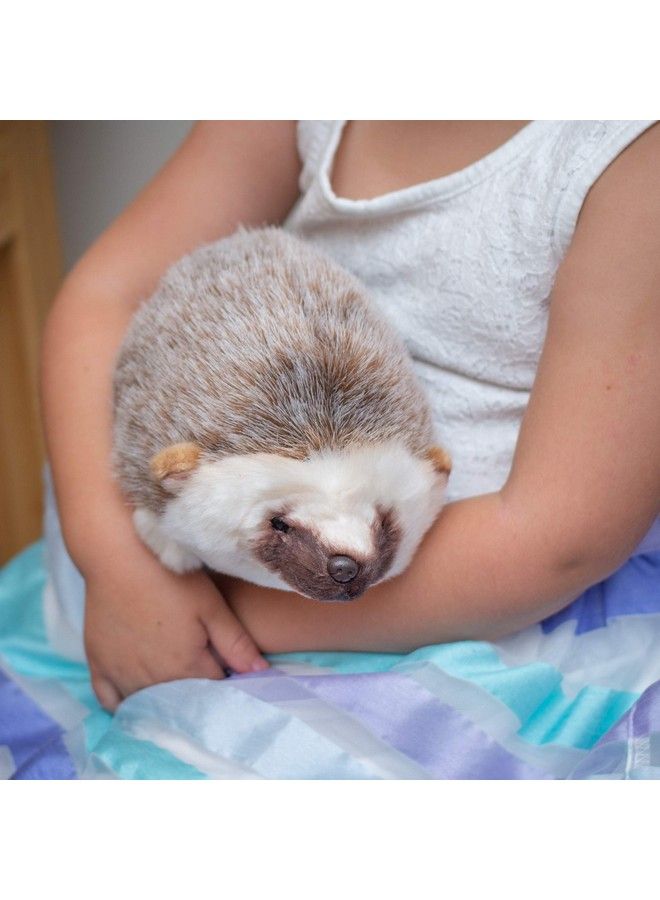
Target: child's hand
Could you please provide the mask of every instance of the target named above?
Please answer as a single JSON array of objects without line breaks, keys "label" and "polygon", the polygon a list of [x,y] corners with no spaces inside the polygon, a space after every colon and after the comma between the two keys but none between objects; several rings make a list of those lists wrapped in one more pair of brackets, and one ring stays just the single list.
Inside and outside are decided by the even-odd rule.
[{"label": "child's hand", "polygon": [[145,549],[130,542],[127,549],[86,570],[85,645],[95,693],[105,709],[114,710],[123,698],[140,689],[160,682],[195,677],[221,679],[224,675],[221,663],[241,673],[268,668],[254,642],[227,606],[222,596],[205,573],[198,572],[182,576],[169,572]]}]

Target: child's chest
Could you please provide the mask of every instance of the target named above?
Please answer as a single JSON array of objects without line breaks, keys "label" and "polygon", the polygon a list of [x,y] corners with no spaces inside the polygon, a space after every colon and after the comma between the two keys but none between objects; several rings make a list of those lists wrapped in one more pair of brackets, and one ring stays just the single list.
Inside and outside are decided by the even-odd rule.
[{"label": "child's chest", "polygon": [[[403,338],[414,359],[422,367],[445,370],[482,383],[504,384],[515,390],[531,388],[547,325],[547,304],[557,263],[551,240],[550,214],[555,202],[540,174],[533,146],[528,152],[499,158],[496,151],[508,138],[500,123],[357,123],[332,127],[307,190],[286,224],[288,228],[315,244],[360,278]],[[502,123],[508,126],[508,137],[521,123]],[[461,134],[464,139],[453,144],[448,137]]]},{"label": "child's chest", "polygon": [[468,166],[487,155],[506,142],[527,123],[521,121],[351,121],[345,126],[335,156],[330,177],[335,196],[356,200],[372,198],[451,174]]}]

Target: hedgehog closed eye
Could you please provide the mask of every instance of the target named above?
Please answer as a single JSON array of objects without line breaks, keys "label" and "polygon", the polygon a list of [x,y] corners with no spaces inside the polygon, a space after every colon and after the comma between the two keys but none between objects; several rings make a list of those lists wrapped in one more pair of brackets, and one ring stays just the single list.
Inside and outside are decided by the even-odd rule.
[{"label": "hedgehog closed eye", "polygon": [[274,530],[279,531],[284,533],[288,532],[290,527],[283,519],[278,517],[275,517],[270,520],[272,526]]}]

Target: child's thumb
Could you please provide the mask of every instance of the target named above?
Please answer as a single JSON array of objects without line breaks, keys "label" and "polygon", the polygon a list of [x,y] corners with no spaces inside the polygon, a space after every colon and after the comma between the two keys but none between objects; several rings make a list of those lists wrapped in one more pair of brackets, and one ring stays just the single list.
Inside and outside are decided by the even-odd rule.
[{"label": "child's thumb", "polygon": [[117,708],[122,699],[121,695],[117,687],[108,679],[102,676],[93,667],[90,671],[90,673],[93,690],[101,706],[110,712],[114,712]]},{"label": "child's thumb", "polygon": [[239,673],[262,671],[269,667],[252,639],[240,622],[226,605],[222,602],[214,604],[214,611],[207,615],[204,621],[211,643],[225,665]]}]

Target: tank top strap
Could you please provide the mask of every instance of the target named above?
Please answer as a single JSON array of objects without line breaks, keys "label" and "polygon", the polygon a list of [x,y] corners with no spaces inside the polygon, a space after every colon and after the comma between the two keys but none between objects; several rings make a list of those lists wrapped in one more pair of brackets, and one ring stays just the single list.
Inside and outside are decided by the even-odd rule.
[{"label": "tank top strap", "polygon": [[554,173],[558,202],[555,211],[552,236],[554,249],[559,260],[563,257],[573,237],[581,209],[592,186],[622,151],[653,124],[654,120],[642,121],[589,120],[558,123],[552,155],[547,161],[549,169]]},{"label": "tank top strap", "polygon": [[310,187],[319,170],[327,148],[337,126],[337,120],[300,120],[297,126],[297,137],[298,153],[303,165],[299,181],[301,193],[305,193]]}]

